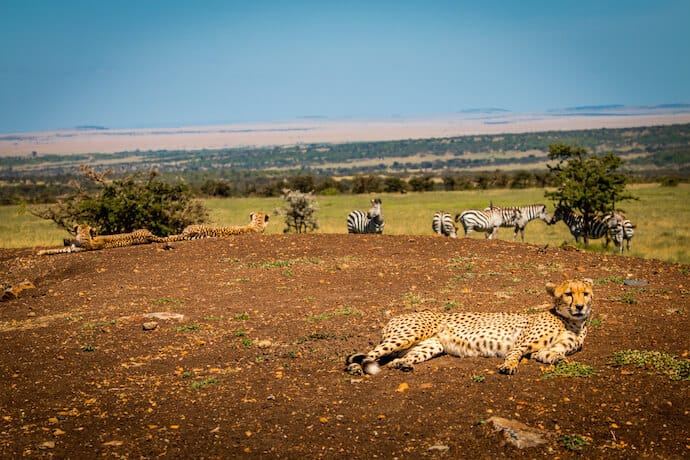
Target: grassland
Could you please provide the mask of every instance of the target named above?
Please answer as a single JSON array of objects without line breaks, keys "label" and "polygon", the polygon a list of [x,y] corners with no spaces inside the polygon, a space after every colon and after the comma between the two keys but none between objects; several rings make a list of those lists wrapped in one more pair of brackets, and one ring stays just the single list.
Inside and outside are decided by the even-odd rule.
[{"label": "grassland", "polygon": [[[658,259],[673,262],[690,263],[690,228],[687,224],[690,220],[690,184],[682,184],[677,187],[663,187],[653,184],[631,186],[629,190],[640,199],[620,204],[626,215],[636,226],[636,233],[632,243],[631,256]],[[517,205],[543,202],[553,209],[552,204],[544,200],[542,188],[519,190],[502,190],[392,194],[381,194],[386,225],[385,233],[393,235],[431,235],[431,217],[436,210],[445,210],[454,214],[465,209],[487,207],[491,201],[496,205]],[[20,208],[13,206],[0,207],[0,247],[58,246],[68,234],[50,222],[39,219],[27,213],[19,213]],[[282,233],[284,226],[283,217],[273,213],[284,205],[281,198],[239,198],[235,199],[212,199],[204,201],[211,211],[212,222],[220,224],[245,224],[249,214],[253,209],[271,213],[272,219],[266,233],[273,234]],[[317,196],[319,233],[346,233],[345,221],[348,212],[354,209],[368,209],[370,197],[365,195]],[[527,225],[525,241],[533,244],[558,246],[565,242],[573,244],[574,240],[563,222],[550,227],[538,220]],[[589,251],[605,251],[602,240],[590,242]],[[499,239],[512,239],[512,229],[500,229]],[[482,234],[473,237],[483,238]]]}]

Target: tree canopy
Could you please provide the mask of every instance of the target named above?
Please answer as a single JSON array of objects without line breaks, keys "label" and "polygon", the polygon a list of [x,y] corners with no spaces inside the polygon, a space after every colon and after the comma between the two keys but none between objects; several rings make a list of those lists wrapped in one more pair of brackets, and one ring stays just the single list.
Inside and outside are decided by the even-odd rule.
[{"label": "tree canopy", "polygon": [[579,212],[584,217],[585,235],[585,243],[591,221],[597,214],[615,211],[615,207],[619,202],[636,198],[625,191],[627,176],[618,170],[624,162],[618,155],[610,153],[600,156],[590,152],[583,148],[562,144],[554,144],[549,147],[549,159],[559,161],[554,165],[547,165],[550,173],[554,178],[558,188],[554,191],[545,191],[545,197],[553,200],[559,205],[564,206]]}]

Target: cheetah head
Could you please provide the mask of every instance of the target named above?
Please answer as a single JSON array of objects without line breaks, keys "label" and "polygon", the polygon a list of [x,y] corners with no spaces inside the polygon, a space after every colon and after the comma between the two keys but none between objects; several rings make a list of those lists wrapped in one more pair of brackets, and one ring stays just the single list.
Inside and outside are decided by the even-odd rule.
[{"label": "cheetah head", "polygon": [[581,280],[569,280],[559,284],[547,283],[546,290],[554,299],[556,314],[564,318],[580,321],[586,320],[590,316],[593,296],[592,283],[592,279],[583,279]]},{"label": "cheetah head", "polygon": [[90,243],[92,239],[96,236],[96,232],[94,228],[86,224],[80,224],[74,226],[75,238],[75,245],[78,247],[84,246],[86,244]]},{"label": "cheetah head", "polygon": [[259,212],[252,212],[250,215],[250,219],[251,225],[256,226],[259,230],[263,232],[266,228],[268,224],[269,219],[269,215]]}]

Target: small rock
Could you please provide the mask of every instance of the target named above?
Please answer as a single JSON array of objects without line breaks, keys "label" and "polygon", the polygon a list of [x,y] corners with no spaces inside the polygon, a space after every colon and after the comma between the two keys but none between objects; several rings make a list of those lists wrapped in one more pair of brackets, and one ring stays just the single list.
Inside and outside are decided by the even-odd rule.
[{"label": "small rock", "polygon": [[431,451],[445,452],[449,450],[449,446],[443,445],[433,445],[426,450]]},{"label": "small rock", "polygon": [[185,316],[182,314],[167,312],[154,312],[152,313],[148,313],[144,314],[144,318],[152,318],[162,320],[167,320],[169,319],[182,320]]},{"label": "small rock", "polygon": [[55,446],[55,442],[53,441],[45,441],[37,446],[38,448],[43,450],[48,449],[53,449]]},{"label": "small rock", "polygon": [[148,331],[156,329],[158,327],[158,323],[154,321],[149,321],[151,322],[147,322],[143,323],[142,327],[144,331]]}]

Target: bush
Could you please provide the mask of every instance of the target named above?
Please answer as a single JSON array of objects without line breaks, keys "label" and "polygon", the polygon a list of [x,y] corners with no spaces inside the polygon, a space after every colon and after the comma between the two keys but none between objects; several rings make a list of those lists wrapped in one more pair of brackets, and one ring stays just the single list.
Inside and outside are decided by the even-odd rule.
[{"label": "bush", "polygon": [[52,220],[69,232],[76,224],[85,223],[97,228],[100,233],[107,234],[125,233],[141,228],[146,228],[160,236],[182,231],[187,225],[204,222],[208,219],[208,211],[201,202],[195,200],[185,184],[169,184],[161,181],[157,172],[153,171],[142,177],[142,174],[135,174],[112,180],[106,179],[110,172],[99,173],[83,164],[81,170],[84,180],[70,182],[71,191],[55,204],[32,212],[39,217]]}]

